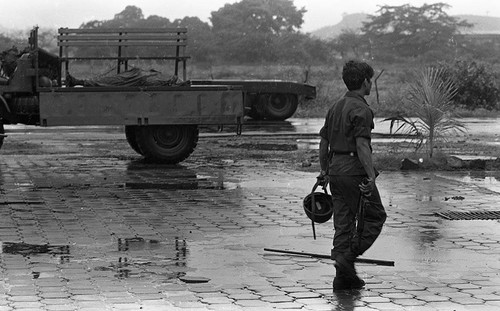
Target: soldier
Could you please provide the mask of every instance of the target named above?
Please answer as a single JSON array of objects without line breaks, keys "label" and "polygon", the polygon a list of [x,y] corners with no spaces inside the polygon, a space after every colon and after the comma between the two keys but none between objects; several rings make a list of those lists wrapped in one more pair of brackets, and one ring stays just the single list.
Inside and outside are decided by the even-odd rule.
[{"label": "soldier", "polygon": [[[374,127],[373,113],[364,97],[370,94],[374,72],[372,67],[365,62],[349,61],[343,66],[342,77],[348,91],[344,97],[332,106],[328,111],[324,125],[320,132],[320,159],[321,171],[318,178],[323,185],[330,184],[330,188],[333,199],[335,233],[333,240],[332,258],[335,262],[336,274],[333,283],[333,290],[360,289],[366,284],[357,275],[354,264],[355,259],[366,251],[374,242],[380,233],[386,218],[386,214],[378,191],[375,182],[377,174],[372,162],[371,132]],[[364,229],[358,236],[356,232],[356,215],[362,194],[365,198]]]}]

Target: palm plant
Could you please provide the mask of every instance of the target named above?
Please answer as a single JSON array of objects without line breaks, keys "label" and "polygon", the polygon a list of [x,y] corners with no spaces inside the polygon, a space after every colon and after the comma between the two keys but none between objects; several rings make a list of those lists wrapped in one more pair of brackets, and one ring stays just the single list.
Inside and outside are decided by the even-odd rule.
[{"label": "palm plant", "polygon": [[454,106],[453,97],[457,94],[457,89],[453,81],[448,78],[444,75],[444,70],[430,67],[418,73],[415,82],[409,85],[408,95],[406,101],[410,106],[408,111],[412,113],[412,120],[408,117],[400,115],[385,119],[387,121],[391,121],[391,131],[395,123],[400,124],[395,133],[399,131],[412,136],[419,140],[417,144],[417,148],[427,145],[428,151],[428,156],[432,157],[435,144],[438,140],[445,140],[448,135],[459,132],[465,132],[465,127],[462,122],[453,117],[451,113]]}]

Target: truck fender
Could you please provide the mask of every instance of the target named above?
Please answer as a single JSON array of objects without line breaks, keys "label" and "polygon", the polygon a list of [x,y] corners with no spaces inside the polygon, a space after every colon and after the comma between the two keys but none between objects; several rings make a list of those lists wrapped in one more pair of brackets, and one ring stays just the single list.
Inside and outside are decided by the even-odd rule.
[{"label": "truck fender", "polygon": [[[10,108],[8,104],[6,99],[1,95],[0,96],[0,123],[8,123],[3,121],[11,119],[12,115],[11,109]],[[11,121],[7,122],[10,123],[10,122]]]}]

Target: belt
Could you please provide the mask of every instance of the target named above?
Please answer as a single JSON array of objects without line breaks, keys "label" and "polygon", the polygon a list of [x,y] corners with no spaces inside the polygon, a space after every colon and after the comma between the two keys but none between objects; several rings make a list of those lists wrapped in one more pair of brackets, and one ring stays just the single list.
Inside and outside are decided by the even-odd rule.
[{"label": "belt", "polygon": [[351,151],[340,151],[342,152],[333,151],[333,155],[348,155],[352,157],[357,156],[357,152]]}]

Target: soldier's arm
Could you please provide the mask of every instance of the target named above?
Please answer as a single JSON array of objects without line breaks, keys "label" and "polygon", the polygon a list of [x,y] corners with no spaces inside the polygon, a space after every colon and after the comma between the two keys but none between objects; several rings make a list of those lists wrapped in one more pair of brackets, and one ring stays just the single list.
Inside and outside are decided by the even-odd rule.
[{"label": "soldier's arm", "polygon": [[356,137],[356,146],[358,157],[364,168],[368,176],[371,180],[375,181],[375,177],[376,177],[372,159],[372,154],[370,146],[370,141],[368,138],[364,137]]},{"label": "soldier's arm", "polygon": [[319,156],[321,171],[324,172],[328,172],[328,161],[329,149],[329,145],[328,140],[322,137],[320,141],[319,150]]}]

